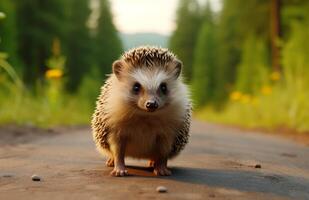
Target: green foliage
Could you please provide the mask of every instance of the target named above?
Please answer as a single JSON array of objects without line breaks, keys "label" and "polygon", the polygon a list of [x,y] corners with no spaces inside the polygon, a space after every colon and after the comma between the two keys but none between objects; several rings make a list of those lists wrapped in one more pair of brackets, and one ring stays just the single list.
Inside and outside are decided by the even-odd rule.
[{"label": "green foliage", "polygon": [[63,93],[58,97],[62,98],[58,100],[59,105],[55,106],[51,104],[54,103],[50,101],[48,95],[44,94],[44,90],[36,91],[37,95],[33,95],[33,93],[22,91],[11,84],[7,84],[7,89],[8,93],[4,93],[4,90],[0,90],[0,124],[4,124],[11,123],[22,125],[34,125],[42,127],[49,127],[57,125],[68,125],[85,124],[89,124],[90,119],[93,109],[90,105],[88,101],[82,96],[77,95],[73,96]]},{"label": "green foliage", "polygon": [[305,99],[309,99],[309,94],[304,90],[300,93],[293,90],[287,90],[283,85],[277,85],[272,89],[272,93],[269,95],[256,94],[254,98],[258,100],[256,104],[239,101],[235,102],[231,101],[226,105],[224,110],[218,111],[210,107],[206,107],[197,113],[195,117],[212,122],[234,125],[239,125],[251,128],[267,128],[271,130],[278,128],[287,128],[302,132],[309,132],[309,115],[308,111],[309,107],[309,103]]},{"label": "green foliage", "polygon": [[66,39],[66,48],[65,55],[67,55],[67,64],[66,68],[67,74],[67,79],[66,88],[71,92],[76,92],[79,85],[82,81],[83,76],[88,73],[90,69],[94,63],[94,58],[92,55],[94,54],[93,41],[91,40],[89,28],[86,25],[86,23],[90,14],[89,2],[85,0],[69,0],[68,3],[67,15],[68,19],[68,25]]},{"label": "green foliage", "polygon": [[[95,97],[99,91],[98,89],[101,83],[92,77],[85,78],[78,93],[73,95],[65,92],[62,87],[63,85],[63,80],[59,78],[55,79],[49,79],[45,85],[38,84],[34,93],[21,86],[20,81],[13,68],[0,57],[0,70],[2,66],[8,68],[9,75],[12,74],[11,79],[0,73],[0,124],[12,123],[22,125],[33,125],[43,127],[51,127],[57,125],[66,125],[87,124],[88,126],[93,110],[95,101]],[[6,64],[6,66],[1,64]]]},{"label": "green foliage", "polygon": [[[253,0],[249,1],[235,0],[223,0],[223,7],[220,13],[211,13],[209,5],[201,9],[196,0],[181,0],[177,12],[176,29],[170,39],[169,46],[184,63],[184,76],[192,83],[193,97],[198,109],[204,106],[205,108],[196,112],[198,117],[217,122],[236,124],[252,127],[274,127],[283,126],[301,131],[309,131],[309,91],[309,41],[309,3],[305,0],[281,1],[282,37],[276,41],[280,47],[282,71],[273,73],[271,69],[270,30],[271,5],[269,0]],[[110,72],[112,63],[120,55],[122,48],[116,29],[112,22],[109,1],[100,0],[100,5],[97,9],[98,17],[93,24],[98,26],[88,26],[90,17],[94,10],[89,8],[89,0],[43,0],[25,0],[21,1],[1,0],[0,11],[7,13],[7,18],[0,21],[0,36],[3,40],[0,44],[0,50],[5,52],[0,54],[0,123],[33,124],[43,126],[66,124],[88,124],[100,86],[106,74]],[[25,81],[32,87],[35,93],[23,87],[14,68],[23,73]],[[57,70],[47,76],[48,80],[43,79],[47,68]],[[59,39],[58,52],[52,44]],[[65,71],[64,78],[60,77],[63,69]],[[60,43],[64,51],[60,52]],[[7,53],[10,57],[7,63]],[[10,66],[11,61],[15,68]],[[219,104],[221,110],[217,110]]]},{"label": "green foliage", "polygon": [[204,16],[205,14],[205,19],[198,36],[197,43],[194,56],[193,69],[193,75],[192,86],[194,103],[198,107],[210,102],[213,100],[215,90],[216,64],[217,66],[216,57],[216,51],[217,47],[215,33],[215,27],[213,21],[212,15],[209,5],[205,11]]},{"label": "green foliage", "polygon": [[8,15],[4,15],[5,19],[0,21],[0,51],[3,51],[7,53],[9,57],[8,60],[14,65],[18,65],[19,63],[19,59],[17,56],[17,35],[16,14],[16,10],[15,5],[12,0],[1,0],[0,3],[0,11],[10,14]]},{"label": "green foliage", "polygon": [[261,88],[263,84],[267,84],[268,79],[267,77],[269,73],[268,66],[269,66],[267,54],[268,53],[266,45],[263,39],[259,39],[252,35],[249,35],[245,41],[243,46],[241,55],[242,57],[239,66],[237,66],[237,71],[236,90],[246,93],[253,93],[257,91]]},{"label": "green foliage", "polygon": [[[293,21],[290,38],[284,46],[282,54],[283,58],[282,61],[283,65],[283,69],[285,81],[285,85],[286,92],[291,94],[291,98],[287,108],[286,106],[289,118],[288,121],[291,126],[300,126],[307,130],[306,122],[309,118],[309,102],[308,104],[309,92],[308,90],[309,86],[309,44],[308,40],[309,34],[309,14],[303,23]],[[307,8],[309,8],[309,4],[307,4]]]},{"label": "green foliage", "polygon": [[190,82],[192,78],[192,73],[194,52],[196,45],[196,39],[201,23],[201,18],[198,4],[196,0],[181,0],[179,6],[177,13],[177,18],[176,22],[177,26],[176,29],[170,39],[169,47],[182,61],[184,65],[183,71],[186,79]]},{"label": "green foliage", "polygon": [[92,68],[97,68],[97,72],[101,75],[101,80],[104,80],[106,74],[111,72],[111,66],[114,60],[116,60],[120,55],[122,51],[122,45],[112,20],[112,16],[110,12],[110,6],[108,0],[100,0],[99,17],[96,22],[97,26],[91,31],[87,25],[91,11],[88,4],[90,2],[83,0],[79,0],[79,4],[75,1],[71,1],[69,16],[69,32],[67,40],[66,38],[67,48],[67,71],[68,77],[67,88],[72,92],[77,92],[79,86],[82,82],[85,75],[91,72]]},{"label": "green foliage", "polygon": [[6,16],[4,12],[0,12],[0,20],[5,18]]},{"label": "green foliage", "polygon": [[303,23],[294,22],[291,36],[290,38],[284,47],[283,52],[283,60],[282,60],[284,68],[283,68],[287,85],[296,85],[301,88],[305,87],[309,80],[309,43],[308,39],[309,35],[309,30],[308,26],[309,19],[307,22]]},{"label": "green foliage", "polygon": [[91,72],[84,78],[82,83],[81,86],[80,85],[77,95],[83,97],[84,101],[88,103],[93,109],[95,106],[96,99],[98,98],[100,92],[100,88],[103,84],[102,77],[100,73],[98,68],[93,68]]},{"label": "green foliage", "polygon": [[31,86],[36,82],[38,78],[42,78],[46,68],[46,60],[50,55],[50,48],[54,37],[63,38],[62,31],[64,19],[63,1],[59,0],[49,0],[45,1],[37,0],[25,0],[16,2],[17,12],[18,53],[26,69],[23,70],[24,79],[27,84]]},{"label": "green foliage", "polygon": [[[0,33],[3,40],[0,44],[0,48],[10,55],[9,60],[19,71],[28,87],[34,89],[37,82],[44,82],[44,75],[50,64],[47,59],[51,58],[52,53],[51,50],[52,44],[55,39],[59,39],[63,50],[63,56],[62,60],[66,60],[66,64],[64,67],[66,77],[65,88],[71,92],[77,92],[84,76],[91,71],[91,67],[97,67],[103,78],[105,74],[110,72],[112,62],[119,57],[122,51],[122,46],[116,30],[112,22],[112,16],[110,12],[110,6],[108,0],[101,0],[99,13],[100,17],[95,24],[99,25],[91,30],[89,26],[89,19],[92,12],[89,5],[89,0],[46,0],[42,1],[38,0],[26,0],[20,1],[4,0],[0,2],[0,9],[8,13],[7,19],[0,23]],[[91,34],[92,31],[97,34]]]},{"label": "green foliage", "polygon": [[[23,64],[15,64],[20,68],[28,87],[23,87],[23,83],[14,69],[7,61],[7,53],[0,52],[0,123],[31,124],[44,127],[56,125],[89,124],[90,119],[99,90],[106,73],[110,71],[112,61],[120,55],[122,47],[113,23],[109,5],[107,1],[101,1],[100,17],[97,27],[94,27],[97,35],[92,35],[87,23],[91,12],[88,0],[47,0],[42,1],[34,0],[12,1],[2,0],[0,4],[0,11],[5,10],[8,14],[6,25],[0,22],[0,33],[4,42],[0,44],[0,48],[8,52],[15,59],[20,59]],[[18,50],[18,55],[13,53]]]},{"label": "green foliage", "polygon": [[[253,127],[267,127],[271,128],[284,127],[295,129],[299,131],[309,131],[309,105],[308,101],[309,95],[308,89],[309,85],[309,45],[308,41],[309,33],[309,16],[308,12],[309,6],[308,1],[300,0],[291,1],[283,0],[279,6],[281,13],[279,23],[282,22],[281,30],[282,38],[277,38],[276,42],[281,51],[280,60],[282,71],[274,72],[271,67],[273,57],[271,51],[271,18],[272,6],[269,0],[254,0],[250,1],[234,0],[224,0],[222,12],[216,14],[213,20],[208,19],[206,7],[202,25],[197,37],[194,55],[192,85],[193,96],[197,109],[204,105],[204,109],[196,110],[196,116],[211,121]],[[187,33],[186,38],[196,35]],[[176,48],[187,49],[184,45]]]},{"label": "green foliage", "polygon": [[2,70],[2,68],[11,79],[11,81],[13,81],[17,87],[22,88],[23,86],[23,85],[22,81],[21,81],[13,67],[7,62],[7,57],[8,57],[6,53],[0,52],[0,77],[6,78],[5,74],[1,74]]},{"label": "green foliage", "polygon": [[248,127],[266,127],[272,129],[282,127],[296,130],[300,132],[309,132],[309,100],[308,102],[309,94],[308,90],[309,86],[309,45],[308,41],[309,33],[309,14],[301,11],[308,10],[309,6],[307,2],[298,1],[298,9],[294,9],[293,15],[299,17],[292,17],[285,21],[286,34],[281,43],[282,54],[281,55],[282,70],[281,75],[278,72],[270,74],[270,68],[268,58],[269,52],[267,49],[267,44],[268,40],[262,37],[249,33],[244,41],[241,53],[241,60],[237,68],[237,78],[235,88],[241,91],[232,93],[224,109],[219,112],[208,106],[197,114],[198,117],[211,121],[229,124],[236,124]]},{"label": "green foliage", "polygon": [[114,61],[119,58],[122,52],[122,46],[121,42],[114,25],[112,22],[112,17],[110,11],[110,6],[108,0],[100,0],[100,16],[98,20],[98,25],[96,33],[95,41],[97,45],[96,54],[97,64],[100,69],[100,71],[103,78],[106,74],[111,73],[111,68],[113,61]]},{"label": "green foliage", "polygon": [[225,0],[223,3],[223,7],[219,16],[218,31],[218,52],[219,58],[217,58],[218,62],[217,78],[218,82],[215,95],[217,101],[221,101],[226,98],[228,92],[232,89],[237,77],[238,66],[241,61],[242,48],[246,39],[247,35],[257,35],[262,38],[264,38],[266,42],[269,42],[269,34],[270,32],[269,27],[270,5],[268,0],[254,0],[250,1],[234,0],[233,1]]}]

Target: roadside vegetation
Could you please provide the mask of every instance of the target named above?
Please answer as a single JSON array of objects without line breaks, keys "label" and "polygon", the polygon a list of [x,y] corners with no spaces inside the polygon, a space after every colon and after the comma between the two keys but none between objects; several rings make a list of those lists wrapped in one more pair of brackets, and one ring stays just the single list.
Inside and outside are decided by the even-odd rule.
[{"label": "roadside vegetation", "polygon": [[[209,121],[248,127],[260,127],[269,129],[282,128],[292,129],[301,132],[309,132],[309,45],[308,41],[309,33],[309,16],[308,12],[309,6],[308,1],[300,0],[290,1],[284,0],[258,1],[224,0],[222,10],[218,13],[211,10],[210,5],[206,3],[204,7],[198,6],[198,1],[182,0],[178,9],[177,28],[170,40],[170,46],[184,61],[185,66],[194,66],[185,71],[188,81],[191,85],[195,106],[195,113],[198,118]],[[195,43],[191,42],[192,38],[196,38]],[[193,37],[186,37],[189,33]]]},{"label": "roadside vegetation", "polygon": [[44,127],[59,125],[89,124],[91,115],[95,105],[95,101],[101,85],[110,71],[112,62],[122,53],[122,45],[112,19],[109,2],[105,0],[94,1],[82,0],[70,0],[66,1],[56,0],[43,1],[38,0],[30,1],[1,0],[0,5],[0,40],[0,124],[8,124],[32,125]]},{"label": "roadside vegetation", "polygon": [[[196,0],[180,0],[176,16],[176,28],[170,37],[168,46],[184,63],[184,76],[191,89],[197,118],[217,123],[274,129],[280,127],[302,132],[309,132],[309,20],[309,3],[305,0],[252,0],[248,1],[236,0],[222,0],[222,10],[214,12],[207,0],[203,3]],[[100,87],[111,70],[112,61],[117,59],[123,50],[119,35],[114,25],[108,0],[91,1],[87,0],[47,0],[43,3],[39,0],[28,1],[0,0],[0,124],[27,124],[45,127],[59,125],[89,124],[90,119]]]}]

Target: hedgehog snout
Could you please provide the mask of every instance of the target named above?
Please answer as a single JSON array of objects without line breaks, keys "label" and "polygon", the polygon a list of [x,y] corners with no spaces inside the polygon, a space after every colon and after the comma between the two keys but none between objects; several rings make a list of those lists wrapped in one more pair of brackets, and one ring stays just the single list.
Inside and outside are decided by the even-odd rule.
[{"label": "hedgehog snout", "polygon": [[159,106],[156,100],[149,100],[145,102],[145,106],[148,112],[154,112],[158,107]]}]

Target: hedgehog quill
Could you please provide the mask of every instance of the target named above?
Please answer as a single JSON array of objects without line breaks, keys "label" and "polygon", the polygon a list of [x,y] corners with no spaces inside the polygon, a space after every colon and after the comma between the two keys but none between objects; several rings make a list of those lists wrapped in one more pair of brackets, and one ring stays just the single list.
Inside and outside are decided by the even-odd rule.
[{"label": "hedgehog quill", "polygon": [[112,67],[113,72],[108,78],[102,88],[96,104],[96,108],[92,118],[92,128],[93,138],[99,152],[108,157],[107,166],[114,167],[110,175],[117,176],[124,176],[128,175],[125,165],[125,157],[129,157],[141,159],[148,159],[150,166],[154,168],[154,173],[159,176],[164,176],[171,175],[171,171],[167,167],[168,160],[178,155],[188,142],[192,108],[189,93],[185,84],[183,83],[181,74],[182,64],[173,53],[166,49],[154,47],[140,47],[128,51],[123,54],[120,59],[114,62]]}]

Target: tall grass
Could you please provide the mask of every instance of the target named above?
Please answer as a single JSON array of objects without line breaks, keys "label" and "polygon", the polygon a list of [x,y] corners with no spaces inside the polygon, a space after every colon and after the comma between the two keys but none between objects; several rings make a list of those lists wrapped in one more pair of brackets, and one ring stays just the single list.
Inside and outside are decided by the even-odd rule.
[{"label": "tall grass", "polygon": [[240,100],[230,100],[222,111],[218,111],[212,108],[207,107],[196,113],[196,116],[201,119],[205,119],[212,122],[237,125],[253,128],[260,127],[272,129],[282,127],[296,130],[300,132],[305,132],[309,131],[309,102],[303,100],[309,98],[308,92],[301,95],[295,90],[288,90],[281,84],[273,87],[270,94],[260,94],[249,97],[241,97]]},{"label": "tall grass", "polygon": [[[21,87],[13,82],[6,74],[0,72],[0,124],[32,125],[42,127],[48,127],[60,125],[78,125],[89,124],[95,101],[95,97],[99,91],[99,83],[90,78],[86,79],[81,86],[77,94],[69,94],[62,90],[62,79],[55,79],[47,81],[47,83],[38,85],[35,92],[28,90],[24,87]],[[93,94],[89,96],[89,91],[92,91]]]},{"label": "tall grass", "polygon": [[38,83],[36,88],[30,90],[26,88],[12,66],[7,61],[8,54],[0,52],[0,124],[8,124],[31,125],[42,127],[49,127],[57,125],[66,125],[89,124],[92,112],[94,108],[95,99],[99,92],[100,83],[97,78],[86,76],[77,93],[73,94],[67,93],[63,88],[64,83],[63,70],[65,62],[65,58],[62,56],[52,56],[47,63],[49,68],[45,75],[45,80]]},{"label": "tall grass", "polygon": [[93,108],[92,103],[86,98],[80,95],[71,95],[62,93],[56,103],[52,102],[46,94],[38,95],[34,95],[33,93],[26,91],[21,91],[14,86],[9,86],[8,90],[6,90],[10,92],[5,94],[1,91],[0,98],[0,124],[10,124],[29,125],[33,125],[41,127],[49,127],[57,125],[68,125],[85,124],[89,124],[90,120],[91,113]]}]

